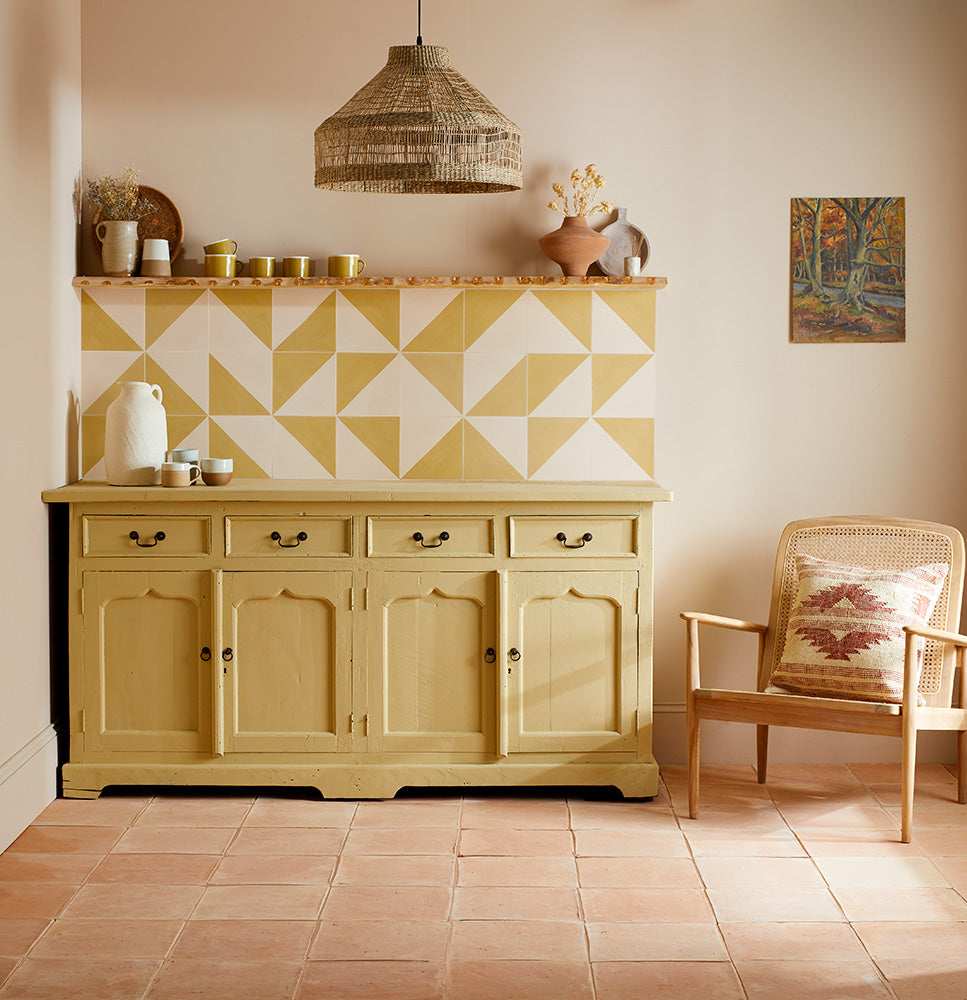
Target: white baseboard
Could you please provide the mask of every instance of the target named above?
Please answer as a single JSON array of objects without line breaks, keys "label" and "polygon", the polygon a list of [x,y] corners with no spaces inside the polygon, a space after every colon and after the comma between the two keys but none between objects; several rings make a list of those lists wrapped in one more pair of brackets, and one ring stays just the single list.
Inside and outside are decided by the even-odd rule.
[{"label": "white baseboard", "polygon": [[10,757],[0,763],[0,851],[5,850],[56,796],[57,752],[57,735],[53,726],[47,726]]}]

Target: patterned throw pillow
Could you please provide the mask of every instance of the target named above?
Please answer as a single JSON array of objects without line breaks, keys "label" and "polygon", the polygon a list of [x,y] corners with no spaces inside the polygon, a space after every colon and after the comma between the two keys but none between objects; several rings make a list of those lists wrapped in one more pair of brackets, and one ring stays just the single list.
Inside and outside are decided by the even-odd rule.
[{"label": "patterned throw pillow", "polygon": [[790,613],[781,662],[772,675],[771,684],[796,694],[890,703],[902,703],[905,643],[904,626],[925,626],[941,591],[949,567],[945,564],[930,564],[906,570],[888,570],[846,566],[802,555],[796,557],[799,585],[796,601]]}]

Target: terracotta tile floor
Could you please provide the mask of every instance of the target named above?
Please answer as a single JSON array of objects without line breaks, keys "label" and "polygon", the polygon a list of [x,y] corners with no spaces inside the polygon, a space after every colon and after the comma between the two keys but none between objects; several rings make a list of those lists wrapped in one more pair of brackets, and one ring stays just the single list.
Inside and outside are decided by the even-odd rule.
[{"label": "terracotta tile floor", "polygon": [[959,1000],[967,999],[967,807],[956,807],[954,776],[938,764],[919,768],[914,844],[898,844],[898,768],[884,765],[773,767],[768,786],[757,785],[751,768],[710,768],[703,774],[703,811],[698,822],[686,818],[684,768],[665,767],[661,795],[652,802],[620,801],[605,791],[409,791],[388,802],[325,802],[306,792],[119,790],[94,801],[58,800],[0,858],[0,1000],[186,1000],[193,997],[223,1000],[556,1000],[881,998]]}]

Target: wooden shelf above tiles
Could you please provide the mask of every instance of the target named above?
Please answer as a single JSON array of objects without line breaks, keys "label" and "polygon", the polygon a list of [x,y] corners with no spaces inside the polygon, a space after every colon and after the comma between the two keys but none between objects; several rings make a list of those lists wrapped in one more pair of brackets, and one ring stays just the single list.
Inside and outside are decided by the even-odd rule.
[{"label": "wooden shelf above tiles", "polygon": [[285,277],[257,278],[246,277],[218,278],[203,276],[177,276],[166,278],[133,276],[128,277],[78,276],[73,279],[73,286],[81,288],[120,287],[171,289],[182,288],[253,289],[305,287],[310,288],[502,288],[506,289],[555,288],[660,289],[667,285],[667,278],[652,276],[624,277],[595,276],[577,277],[553,276],[415,276],[411,277],[389,276],[384,277],[362,276],[355,278],[320,277],[298,278]]}]

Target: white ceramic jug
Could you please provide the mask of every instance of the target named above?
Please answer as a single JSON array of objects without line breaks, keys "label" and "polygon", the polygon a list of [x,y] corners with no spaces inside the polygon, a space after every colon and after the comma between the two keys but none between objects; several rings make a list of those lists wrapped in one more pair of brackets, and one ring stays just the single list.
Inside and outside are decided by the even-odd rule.
[{"label": "white ceramic jug", "polygon": [[161,480],[161,468],[167,452],[167,427],[161,387],[143,382],[121,382],[119,395],[107,409],[105,431],[105,464],[108,483],[115,485],[158,485]]}]

